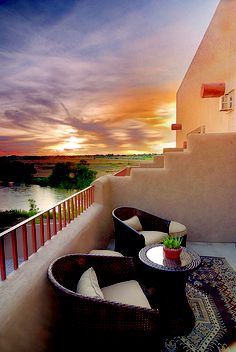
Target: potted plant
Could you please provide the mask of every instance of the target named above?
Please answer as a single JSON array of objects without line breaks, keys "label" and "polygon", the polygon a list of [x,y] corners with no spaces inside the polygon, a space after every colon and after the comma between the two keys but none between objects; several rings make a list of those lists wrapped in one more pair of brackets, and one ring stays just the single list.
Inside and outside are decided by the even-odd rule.
[{"label": "potted plant", "polygon": [[181,245],[183,238],[184,237],[178,236],[173,236],[169,235],[165,237],[163,241],[163,249],[165,257],[169,259],[178,259],[182,250],[182,246]]}]

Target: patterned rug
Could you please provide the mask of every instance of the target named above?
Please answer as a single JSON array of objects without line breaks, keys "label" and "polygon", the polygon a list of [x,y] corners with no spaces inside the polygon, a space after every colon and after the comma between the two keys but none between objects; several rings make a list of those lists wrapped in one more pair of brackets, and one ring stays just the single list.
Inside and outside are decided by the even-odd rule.
[{"label": "patterned rug", "polygon": [[196,321],[195,327],[189,335],[166,339],[165,344],[163,348],[163,352],[214,352],[225,351],[227,347],[236,341],[236,272],[230,267],[225,258],[215,257],[202,257],[202,263],[201,267],[190,275],[187,282],[186,291],[189,303],[194,313]]}]

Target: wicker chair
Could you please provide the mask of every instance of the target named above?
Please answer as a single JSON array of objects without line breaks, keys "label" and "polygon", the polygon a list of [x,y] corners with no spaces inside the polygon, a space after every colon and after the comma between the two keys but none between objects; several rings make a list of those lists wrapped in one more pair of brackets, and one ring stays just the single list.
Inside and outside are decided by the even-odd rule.
[{"label": "wicker chair", "polygon": [[93,267],[97,275],[99,286],[102,287],[124,281],[137,279],[134,263],[132,257],[118,256],[109,256],[85,254],[70,254],[58,258],[51,263],[48,269],[48,278],[59,300],[59,304],[65,324],[69,330],[77,336],[78,334],[89,339],[89,344],[92,342],[96,345],[101,342],[104,348],[104,342],[112,341],[116,344],[120,342],[122,346],[126,338],[134,338],[134,341],[139,341],[143,342],[155,340],[157,347],[160,342],[161,335],[159,309],[146,308],[107,300],[95,297],[84,296],[76,292],[77,284],[82,274],[88,268]]},{"label": "wicker chair", "polygon": [[[185,226],[177,222],[161,218],[157,216],[140,209],[129,207],[123,206],[115,208],[112,212],[112,216],[114,224],[115,234],[115,251],[121,252],[124,255],[137,257],[139,252],[141,248],[148,244],[158,243],[162,242],[163,235],[167,234],[174,235],[179,235],[183,237],[182,245],[186,247],[186,242],[187,232]],[[159,231],[160,235],[159,239],[154,242],[150,243],[146,243],[144,232],[146,232],[155,231]],[[143,231],[139,231],[128,224],[127,220],[133,218],[131,217],[137,216],[140,222]]]}]

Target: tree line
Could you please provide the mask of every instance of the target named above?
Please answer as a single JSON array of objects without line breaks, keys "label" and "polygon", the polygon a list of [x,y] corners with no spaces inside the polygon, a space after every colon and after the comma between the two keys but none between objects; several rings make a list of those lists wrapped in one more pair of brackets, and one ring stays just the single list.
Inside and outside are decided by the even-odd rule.
[{"label": "tree line", "polygon": [[77,164],[73,164],[69,162],[64,163],[57,163],[53,169],[51,175],[47,179],[48,185],[52,187],[57,187],[67,189],[76,189],[80,190],[87,187],[95,180],[97,172],[94,170],[89,169],[89,167],[81,163]]},{"label": "tree line", "polygon": [[9,182],[17,182],[21,183],[22,182],[29,183],[32,181],[33,177],[36,172],[36,170],[33,164],[29,164],[17,161],[14,161],[10,162],[6,160],[1,160],[0,163],[0,180],[3,184]]},{"label": "tree line", "polygon": [[51,176],[47,177],[39,178],[35,178],[36,170],[33,164],[29,164],[17,161],[12,161],[0,160],[0,180],[3,184],[8,182],[25,183],[29,183],[38,184],[42,186],[47,186],[60,188],[67,189],[75,189],[79,190],[83,189],[87,187],[95,180],[97,172],[93,170],[89,169],[88,164],[83,162],[83,160],[78,164],[68,162],[64,163],[56,163],[52,170]]}]

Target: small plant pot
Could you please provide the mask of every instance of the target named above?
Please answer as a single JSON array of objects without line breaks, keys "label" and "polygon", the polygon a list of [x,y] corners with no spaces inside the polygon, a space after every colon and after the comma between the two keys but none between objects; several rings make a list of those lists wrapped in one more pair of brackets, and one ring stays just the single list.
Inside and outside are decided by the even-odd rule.
[{"label": "small plant pot", "polygon": [[163,246],[164,255],[166,258],[171,259],[178,259],[180,258],[181,250],[182,252],[182,247],[181,247],[178,249],[172,249],[164,247]]}]

